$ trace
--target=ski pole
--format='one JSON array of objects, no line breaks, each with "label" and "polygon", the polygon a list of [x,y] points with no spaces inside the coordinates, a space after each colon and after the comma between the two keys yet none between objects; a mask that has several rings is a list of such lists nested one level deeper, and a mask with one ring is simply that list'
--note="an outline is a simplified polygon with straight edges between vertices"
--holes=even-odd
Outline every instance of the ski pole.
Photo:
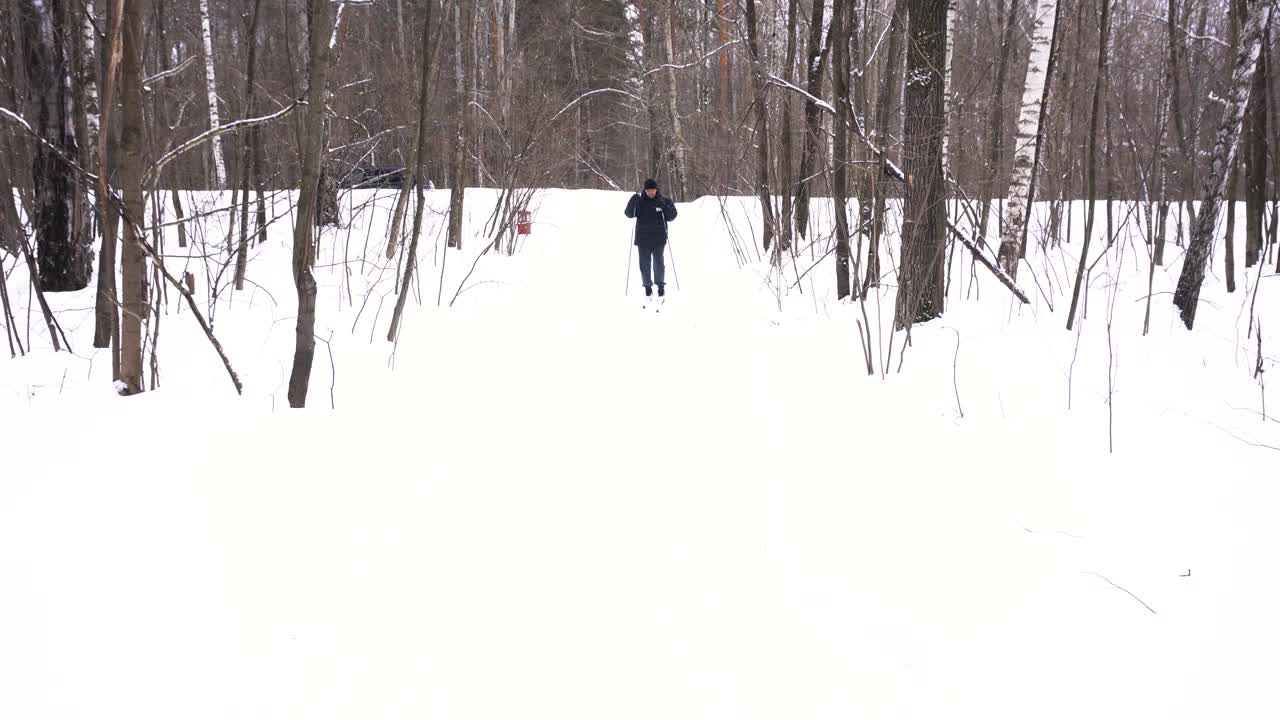
[{"label": "ski pole", "polygon": [[629,281],[631,269],[631,257],[634,246],[635,227],[633,223],[632,241],[629,244],[629,249],[627,263],[627,268],[626,285],[624,291],[624,296],[629,294]]},{"label": "ski pole", "polygon": [[664,227],[668,228],[667,237],[667,242],[666,244],[671,256],[671,260],[673,275],[677,291],[680,291],[680,285],[678,279],[678,273],[675,262],[673,246],[670,239],[669,232],[669,224],[666,223],[664,215]]}]

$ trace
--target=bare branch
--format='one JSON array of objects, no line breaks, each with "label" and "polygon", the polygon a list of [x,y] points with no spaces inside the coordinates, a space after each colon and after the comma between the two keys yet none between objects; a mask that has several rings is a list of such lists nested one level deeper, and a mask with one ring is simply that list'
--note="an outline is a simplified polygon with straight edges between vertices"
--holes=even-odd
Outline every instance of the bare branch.
[{"label": "bare branch", "polygon": [[149,85],[167,79],[180,73],[195,61],[197,55],[192,55],[175,67],[161,72],[146,78],[142,81],[144,86]]},{"label": "bare branch", "polygon": [[267,116],[243,119],[215,127],[190,139],[164,155],[150,168],[144,181],[144,185],[150,185],[158,178],[164,166],[180,155],[191,150],[205,142],[224,133],[259,124],[263,124],[285,116],[300,105],[307,104],[303,101],[295,101],[283,109]]},{"label": "bare branch", "polygon": [[646,71],[639,76],[639,79],[666,69],[686,69],[698,65],[728,47],[742,42],[742,37],[725,43],[691,62],[679,65],[673,64],[663,64]]},{"label": "bare branch", "polygon": [[[907,179],[904,172],[885,156],[883,151],[867,138],[861,123],[856,114],[851,114],[851,121],[848,125],[849,129],[853,130],[858,139],[879,159],[883,161],[886,174],[902,183],[907,185]],[[825,101],[816,97],[807,91],[783,79],[771,75],[766,77],[770,84],[799,93],[822,110],[835,116],[835,108]]]},{"label": "bare branch", "polygon": [[588,97],[593,95],[607,93],[615,93],[623,95],[639,102],[643,103],[642,99],[629,92],[615,88],[602,88],[586,92],[571,101],[548,120],[544,127],[548,126],[574,106]]}]

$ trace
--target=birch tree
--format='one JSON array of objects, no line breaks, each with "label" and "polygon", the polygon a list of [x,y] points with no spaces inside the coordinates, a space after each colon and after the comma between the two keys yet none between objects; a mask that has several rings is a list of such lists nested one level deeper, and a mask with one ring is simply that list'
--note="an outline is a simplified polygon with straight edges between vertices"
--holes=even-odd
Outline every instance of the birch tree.
[{"label": "birch tree", "polygon": [[[207,95],[207,102],[210,129],[215,129],[221,126],[219,117],[217,85],[215,71],[215,62],[208,0],[199,0]],[[211,143],[214,166],[215,189],[223,189],[226,184],[226,171],[221,140],[221,136],[214,136]]]},{"label": "birch tree", "polygon": [[1001,269],[1012,278],[1016,278],[1023,232],[1034,197],[1031,181],[1040,142],[1039,130],[1041,126],[1044,108],[1042,102],[1049,92],[1050,76],[1049,57],[1055,26],[1057,0],[1038,0],[1032,21],[1032,30],[1015,143],[1014,163],[1010,180],[998,258]]},{"label": "birch tree", "polygon": [[1207,259],[1214,237],[1215,224],[1221,207],[1227,174],[1234,161],[1243,118],[1259,55],[1263,31],[1270,18],[1272,6],[1267,0],[1246,0],[1241,18],[1239,47],[1234,58],[1230,91],[1216,135],[1211,157],[1210,173],[1203,186],[1200,208],[1193,226],[1186,256],[1174,296],[1174,304],[1180,311],[1180,317],[1188,329],[1193,329],[1200,291],[1206,272]]}]

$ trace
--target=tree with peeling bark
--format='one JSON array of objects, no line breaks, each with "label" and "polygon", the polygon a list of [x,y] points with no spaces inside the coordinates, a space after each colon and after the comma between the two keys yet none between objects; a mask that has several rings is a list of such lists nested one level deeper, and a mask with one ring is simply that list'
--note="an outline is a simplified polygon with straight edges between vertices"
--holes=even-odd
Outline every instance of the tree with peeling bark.
[{"label": "tree with peeling bark", "polygon": [[1045,107],[1042,101],[1048,96],[1051,79],[1049,62],[1052,38],[1054,34],[1057,0],[1038,0],[1032,20],[1032,31],[1015,144],[1014,164],[1009,186],[1005,216],[998,256],[1001,269],[1012,278],[1016,279],[1023,235],[1034,196],[1034,189],[1031,184],[1035,160],[1039,149],[1040,135]]},{"label": "tree with peeling bark", "polygon": [[300,408],[305,406],[315,348],[314,330],[317,286],[312,271],[315,249],[315,223],[320,167],[323,151],[323,122],[329,66],[330,0],[311,0],[309,14],[309,43],[308,104],[305,119],[301,185],[293,239],[292,266],[298,301],[298,310],[295,335],[295,349],[288,391],[290,407]]},{"label": "tree with peeling bark", "polygon": [[1230,93],[1217,132],[1211,158],[1210,173],[1204,184],[1199,212],[1196,217],[1183,266],[1174,296],[1174,304],[1180,311],[1180,316],[1188,330],[1193,327],[1201,288],[1206,272],[1206,267],[1228,172],[1235,158],[1243,118],[1259,55],[1264,28],[1269,21],[1273,5],[1265,0],[1246,0],[1241,16],[1239,45],[1234,56]]}]

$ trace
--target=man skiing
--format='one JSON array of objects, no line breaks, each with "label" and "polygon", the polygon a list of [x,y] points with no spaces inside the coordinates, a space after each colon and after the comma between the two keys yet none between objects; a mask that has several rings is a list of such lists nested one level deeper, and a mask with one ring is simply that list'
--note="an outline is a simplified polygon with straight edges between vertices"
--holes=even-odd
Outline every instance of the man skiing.
[{"label": "man skiing", "polygon": [[672,201],[658,192],[658,187],[654,179],[646,179],[642,193],[636,193],[630,199],[625,210],[625,216],[636,219],[634,244],[638,249],[640,268],[646,297],[652,297],[652,286],[656,281],[659,297],[665,297],[665,270],[664,255],[667,238],[667,223],[676,219],[677,211]]}]

